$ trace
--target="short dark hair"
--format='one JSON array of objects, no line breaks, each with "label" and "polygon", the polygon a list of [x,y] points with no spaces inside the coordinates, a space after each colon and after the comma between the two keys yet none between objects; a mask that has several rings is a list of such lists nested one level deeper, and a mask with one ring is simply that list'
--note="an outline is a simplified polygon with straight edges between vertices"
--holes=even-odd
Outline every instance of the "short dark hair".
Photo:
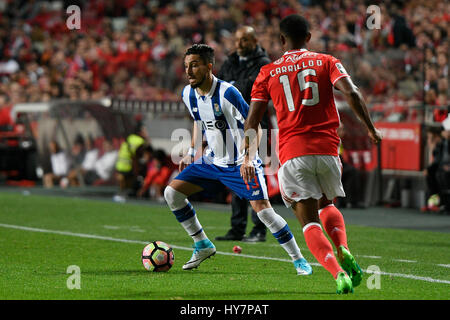
[{"label": "short dark hair", "polygon": [[192,55],[194,54],[199,55],[205,64],[211,63],[214,65],[215,61],[214,54],[214,49],[211,47],[205,44],[194,44],[189,48],[187,49],[184,58],[188,55]]},{"label": "short dark hair", "polygon": [[304,42],[309,32],[309,25],[308,21],[304,17],[297,14],[293,14],[281,19],[279,27],[281,33],[292,41],[295,42]]}]

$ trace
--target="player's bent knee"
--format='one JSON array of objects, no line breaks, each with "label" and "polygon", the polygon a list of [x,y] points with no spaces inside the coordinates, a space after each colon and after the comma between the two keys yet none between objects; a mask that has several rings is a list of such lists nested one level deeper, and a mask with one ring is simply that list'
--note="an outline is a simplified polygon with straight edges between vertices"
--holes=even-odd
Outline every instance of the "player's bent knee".
[{"label": "player's bent knee", "polygon": [[250,201],[250,203],[255,212],[257,212],[257,213],[265,209],[272,208],[270,203],[268,200],[262,199],[264,200],[256,200]]},{"label": "player's bent knee", "polygon": [[180,192],[176,190],[172,187],[169,184],[164,190],[164,197],[166,201],[171,209],[176,209],[178,208],[186,205],[186,200],[187,196]]},{"label": "player's bent knee", "polygon": [[276,230],[276,231],[283,227],[286,223],[287,222],[270,207],[257,212],[258,217],[269,229],[270,230]]}]

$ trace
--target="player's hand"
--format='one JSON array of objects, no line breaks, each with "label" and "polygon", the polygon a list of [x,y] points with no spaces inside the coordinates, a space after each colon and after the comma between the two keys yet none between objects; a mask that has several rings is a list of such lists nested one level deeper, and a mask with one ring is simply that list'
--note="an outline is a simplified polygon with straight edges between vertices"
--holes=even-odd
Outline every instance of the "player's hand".
[{"label": "player's hand", "polygon": [[377,144],[382,141],[382,136],[381,131],[375,128],[372,129],[374,130],[369,130],[369,136],[373,143]]},{"label": "player's hand", "polygon": [[254,178],[255,174],[255,168],[252,162],[252,160],[251,162],[247,156],[244,159],[244,161],[241,166],[240,171],[240,173],[244,181],[248,183],[249,182]]},{"label": "player's hand", "polygon": [[189,164],[193,163],[194,157],[188,154],[180,161],[179,166],[179,172],[183,171]]}]

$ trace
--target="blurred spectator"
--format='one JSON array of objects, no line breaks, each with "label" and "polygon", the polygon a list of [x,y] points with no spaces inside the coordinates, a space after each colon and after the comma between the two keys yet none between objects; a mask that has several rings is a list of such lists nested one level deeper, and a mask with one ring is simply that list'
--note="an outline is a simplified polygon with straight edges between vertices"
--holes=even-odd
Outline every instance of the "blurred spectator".
[{"label": "blurred spectator", "polygon": [[440,127],[429,127],[426,134],[427,138],[427,144],[428,153],[426,158],[427,158],[428,165],[429,164],[433,163],[437,155],[438,148],[437,150],[436,148],[437,144],[441,143],[442,137],[442,128]]},{"label": "blurred spectator", "polygon": [[43,179],[44,187],[49,188],[53,187],[56,184],[62,183],[61,186],[63,187],[67,186],[68,180],[65,178],[69,171],[70,165],[70,158],[65,151],[60,148],[59,144],[55,141],[51,141],[49,144],[50,158],[52,172],[45,174]]},{"label": "blurred spectator", "polygon": [[74,142],[71,149],[71,167],[72,169],[81,167],[82,164],[84,160],[86,152],[85,147],[85,142],[83,136],[79,133],[78,133],[75,138]]},{"label": "blurred spectator", "polygon": [[144,149],[142,158],[142,162],[144,165],[144,167],[143,165],[139,174],[141,176],[144,178],[147,174],[147,173],[153,166],[153,158],[154,152],[153,147],[149,144],[147,144]]},{"label": "blurred spectator", "polygon": [[426,171],[426,178],[428,190],[428,194],[427,209],[433,211],[443,210],[450,214],[450,112],[447,117],[443,122],[443,130],[440,137],[437,136],[437,131],[433,131],[429,136],[430,144],[435,146],[433,149],[431,162]]},{"label": "blurred spectator", "polygon": [[439,198],[438,194],[439,192],[439,188],[438,183],[436,179],[436,172],[439,165],[439,160],[441,148],[436,147],[441,143],[442,139],[441,133],[443,129],[439,128],[430,127],[427,131],[427,147],[429,152],[427,156],[428,164],[424,172],[426,178],[427,190],[426,194],[427,204],[425,210],[438,211]]},{"label": "blurred spectator", "polygon": [[[99,156],[99,151],[95,144],[93,137],[89,135],[86,141],[86,152],[83,161],[81,165],[82,170],[89,171],[94,169],[95,165],[96,162]],[[103,147],[105,146],[103,143]]]},{"label": "blurred spectator", "polygon": [[447,119],[443,121],[444,130],[442,133],[443,139],[441,143],[440,161],[439,166],[436,173],[437,181],[439,186],[439,190],[441,210],[450,215],[450,114],[449,112]]},{"label": "blurred spectator", "polygon": [[95,161],[93,169],[86,171],[84,178],[87,185],[97,185],[110,183],[113,177],[114,167],[117,161],[118,151],[113,148],[111,141],[105,139],[103,142],[103,154]]},{"label": "blurred spectator", "polygon": [[[436,98],[428,101],[433,104],[446,105],[449,99],[448,89],[437,89],[442,79],[448,79],[448,68],[450,3],[439,0],[424,0],[376,2],[380,8],[382,17],[380,29],[368,29],[366,23],[369,18],[366,5],[355,1],[321,1],[303,0],[299,1],[237,0],[230,1],[216,0],[198,3],[175,0],[114,2],[95,0],[83,2],[80,31],[67,30],[64,19],[67,2],[61,7],[48,5],[43,1],[24,2],[6,1],[0,19],[0,92],[6,92],[11,103],[46,100],[54,98],[85,99],[110,95],[125,98],[178,101],[180,89],[185,82],[181,57],[184,49],[193,43],[204,42],[216,49],[216,72],[234,48],[231,35],[239,27],[246,24],[255,26],[256,35],[272,60],[282,55],[280,44],[270,40],[278,37],[278,21],[286,15],[296,12],[307,16],[314,34],[309,49],[336,55],[357,79],[369,103],[399,101],[422,102],[426,96],[421,91],[435,90]],[[428,67],[424,79],[424,61]],[[407,83],[399,84],[407,78]]]},{"label": "blurred spectator", "polygon": [[122,202],[126,200],[126,196],[131,195],[135,195],[136,190],[137,180],[141,170],[141,165],[140,161],[148,141],[148,136],[146,128],[143,124],[139,123],[132,134],[127,137],[120,147],[117,161],[115,165],[117,179],[119,183],[119,193],[114,198],[115,201]]},{"label": "blurred spectator", "polygon": [[167,185],[172,174],[173,170],[167,163],[167,156],[165,152],[161,149],[154,151],[152,161],[152,165],[147,172],[145,177],[144,182],[137,194],[139,197],[143,197],[149,191],[149,196],[161,202],[164,202],[164,195],[163,197],[164,190]]},{"label": "blurred spectator", "polygon": [[0,131],[12,131],[13,129],[14,123],[11,116],[11,111],[12,105],[8,103],[9,98],[8,97],[6,93],[0,93]]},{"label": "blurred spectator", "polygon": [[[338,197],[336,200],[336,205],[341,208],[361,208],[362,206],[360,199],[363,191],[361,188],[362,183],[362,173],[355,167],[351,161],[351,157],[349,157],[344,148],[344,144],[342,142],[339,149],[339,157],[341,161],[342,167],[342,182],[346,197]],[[338,129],[338,133],[341,139],[344,140],[351,138],[347,135],[352,134],[346,130],[344,125],[342,122]]]},{"label": "blurred spectator", "polygon": [[[85,144],[85,149],[83,153],[78,152],[79,157],[78,158],[78,165],[71,169],[67,177],[69,180],[69,186],[78,186],[82,183],[78,180],[84,177],[88,171],[94,171],[96,162],[98,158],[99,150],[95,146],[93,138],[89,136]],[[75,147],[76,142],[72,148],[72,156],[79,147]],[[77,139],[81,141],[80,137]],[[87,182],[83,180],[84,183]]]}]

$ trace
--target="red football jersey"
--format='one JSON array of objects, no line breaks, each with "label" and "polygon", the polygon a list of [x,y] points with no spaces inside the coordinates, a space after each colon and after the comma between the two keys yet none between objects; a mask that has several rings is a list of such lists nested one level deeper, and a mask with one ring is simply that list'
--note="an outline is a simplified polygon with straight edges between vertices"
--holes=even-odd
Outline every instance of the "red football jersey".
[{"label": "red football jersey", "polygon": [[340,121],[338,111],[335,105],[333,91],[333,85],[338,79],[349,76],[339,60],[329,55],[312,52],[303,49],[288,51],[279,59],[270,64],[263,66],[252,88],[252,101],[268,101],[272,99],[276,111],[279,130],[279,156],[281,164],[293,158],[305,155],[332,155],[337,156],[340,139],[337,133]]}]

